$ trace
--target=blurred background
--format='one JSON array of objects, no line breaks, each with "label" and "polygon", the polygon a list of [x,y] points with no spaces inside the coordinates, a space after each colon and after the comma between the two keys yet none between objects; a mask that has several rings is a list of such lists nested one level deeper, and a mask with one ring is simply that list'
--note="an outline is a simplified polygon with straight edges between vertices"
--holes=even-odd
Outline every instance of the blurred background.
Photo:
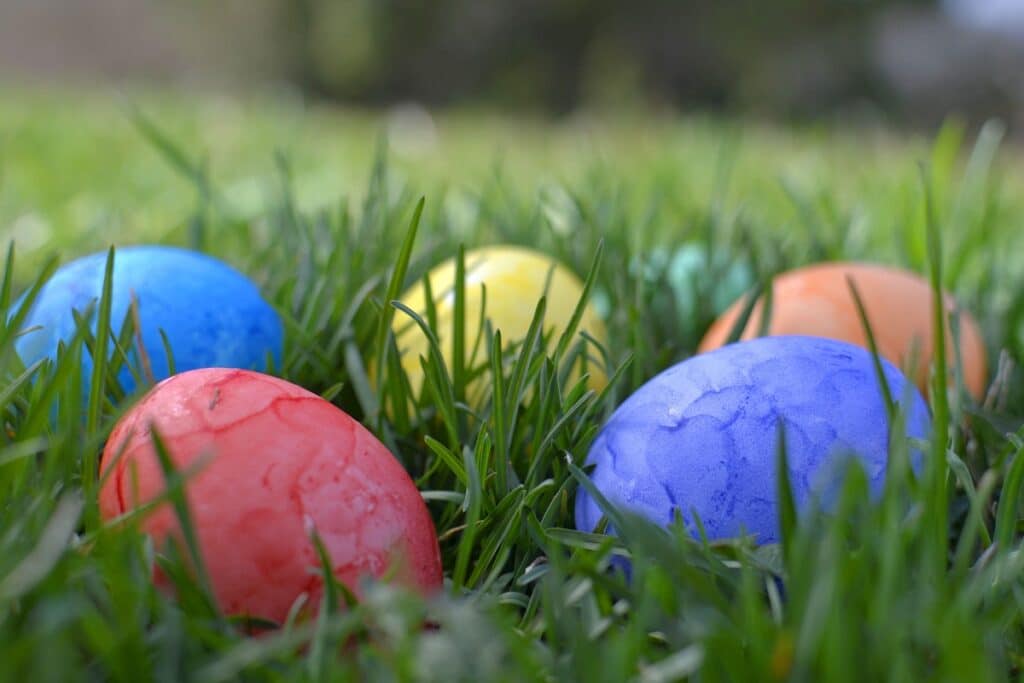
[{"label": "blurred background", "polygon": [[[698,231],[710,208],[756,222],[760,233],[787,236],[806,226],[837,226],[837,234],[888,235],[913,225],[919,161],[928,159],[952,204],[960,160],[981,169],[998,156],[1008,189],[985,189],[995,208],[985,219],[1015,225],[1024,173],[1020,145],[1001,142],[1024,134],[1024,0],[218,0],[0,0],[0,242],[17,241],[23,279],[53,250],[74,255],[115,243],[185,240],[215,216],[230,221],[266,223],[284,200],[304,212],[342,212],[359,206],[386,138],[388,196],[425,193],[435,220],[475,236],[479,225],[496,225],[494,205],[516,202],[521,222],[572,226],[578,201],[598,207],[608,203],[651,236]],[[921,244],[904,254],[899,242],[866,240],[845,252],[918,264]]]},{"label": "blurred background", "polygon": [[970,122],[999,116],[1013,132],[1024,127],[1024,0],[721,0],[714,2],[659,0],[317,0],[0,0],[0,79],[8,83],[142,83],[218,89],[275,89],[314,99],[354,105],[416,104],[427,107],[492,107],[556,117],[587,108],[736,112],[789,120],[839,116],[849,120],[932,127],[954,112]]}]

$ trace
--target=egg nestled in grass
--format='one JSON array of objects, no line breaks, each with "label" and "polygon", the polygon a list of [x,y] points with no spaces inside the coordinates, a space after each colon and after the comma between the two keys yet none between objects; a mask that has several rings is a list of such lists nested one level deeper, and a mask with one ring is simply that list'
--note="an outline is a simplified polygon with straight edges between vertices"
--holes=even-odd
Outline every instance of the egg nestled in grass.
[{"label": "egg nestled in grass", "polygon": [[[465,346],[464,367],[472,369],[486,364],[488,360],[487,341],[480,322],[486,317],[494,330],[501,332],[503,349],[508,350],[526,336],[541,297],[547,295],[543,332],[552,335],[555,343],[568,326],[584,291],[584,284],[576,274],[553,258],[536,250],[515,246],[491,246],[468,251],[464,254],[465,276],[464,284],[465,312],[463,325]],[[427,276],[436,317],[436,332],[445,362],[450,372],[454,356],[453,327],[455,302],[456,260],[450,259],[430,271]],[[393,329],[403,369],[409,379],[413,394],[419,396],[425,377],[419,358],[429,356],[429,342],[422,330],[404,313],[396,312]],[[584,368],[588,375],[588,386],[596,390],[603,388],[607,380],[596,351],[587,341],[570,379],[579,377]],[[574,342],[582,342],[584,332],[604,346],[607,342],[604,325],[593,306],[588,302],[580,319]],[[428,299],[427,291],[421,280],[400,297],[403,304],[427,321]],[[485,383],[477,380],[467,388],[467,394],[480,399]]]},{"label": "egg nestled in grass", "polygon": [[[227,614],[283,622],[300,596],[316,607],[323,590],[320,560],[313,541],[314,532],[323,541],[334,576],[358,596],[361,578],[390,576],[421,593],[432,593],[443,584],[437,534],[423,499],[407,473],[386,447],[354,419],[322,398],[286,381],[256,372],[233,369],[203,369],[178,374],[157,385],[119,421],[108,440],[100,466],[105,478],[99,499],[101,516],[109,521],[159,498],[165,491],[165,476],[150,429],[151,424],[162,440],[175,470],[187,476],[184,492],[198,544],[218,605]],[[182,543],[183,536],[176,510],[164,501],[141,517],[140,527],[162,549],[168,541]],[[153,575],[158,584],[167,584],[168,579],[158,571]]]},{"label": "egg nestled in grass", "polygon": [[[785,430],[789,478],[797,508],[805,508],[811,497],[835,491],[844,458],[856,458],[864,467],[872,493],[881,492],[891,448],[887,408],[871,354],[859,347],[832,339],[781,335],[737,343],[685,360],[651,379],[619,406],[599,433],[586,459],[594,486],[612,503],[668,526],[679,514],[691,535],[698,536],[698,517],[709,539],[733,538],[747,532],[762,544],[779,541],[776,457],[779,426]],[[924,439],[930,434],[930,416],[923,398],[896,367],[883,360],[883,371],[890,390],[906,416],[904,443],[914,462],[921,459],[909,438]],[[587,532],[596,529],[603,512],[582,488],[576,497],[576,527]]]},{"label": "egg nestled in grass", "polygon": [[692,243],[683,245],[674,251],[666,267],[666,277],[675,297],[678,314],[681,320],[692,322],[696,320],[699,310],[716,316],[721,313],[737,298],[754,285],[755,277],[746,257],[735,257],[720,249],[710,253],[706,245]]},{"label": "egg nestled in grass", "polygon": [[[130,393],[137,385],[136,376],[151,375],[155,382],[170,376],[172,363],[177,372],[207,367],[265,368],[268,362],[281,363],[283,328],[278,314],[263,298],[255,284],[239,272],[215,258],[194,251],[164,246],[123,247],[115,251],[111,283],[111,325],[114,335],[129,316],[138,324],[124,364],[117,375],[122,388]],[[102,251],[62,265],[42,287],[24,323],[25,332],[16,340],[16,350],[26,366],[44,358],[56,359],[59,344],[70,342],[76,332],[75,312],[82,315],[91,310],[90,332],[95,335],[108,255]],[[87,350],[83,354],[83,372],[88,381],[94,362]],[[165,337],[171,353],[165,352]]]},{"label": "egg nestled in grass", "polygon": [[[634,278],[642,278],[650,291],[657,306],[674,311],[674,322],[685,336],[696,335],[702,324],[726,310],[735,300],[755,284],[755,276],[746,255],[732,253],[724,247],[712,249],[708,244],[688,242],[673,250],[661,246],[653,249],[631,264],[630,273]],[[602,311],[607,319],[611,307],[609,301]]]},{"label": "egg nestled in grass", "polygon": [[[902,368],[916,357],[916,362],[910,370],[913,380],[926,393],[931,365],[934,359],[932,313],[932,294],[928,281],[915,273],[883,265],[838,262],[817,264],[785,272],[774,278],[768,335],[812,335],[842,340],[867,348],[868,342],[847,278],[852,279],[862,300],[880,355]],[[980,400],[985,390],[987,365],[984,341],[978,326],[970,314],[958,307],[952,296],[945,294],[946,313],[954,313],[958,320],[959,360],[964,384],[971,395]],[[745,298],[741,298],[716,320],[700,343],[699,351],[706,352],[724,345],[746,306]],[[740,338],[749,339],[755,336],[762,325],[763,301],[758,301]],[[956,363],[955,344],[947,326],[946,335],[949,362]]]}]

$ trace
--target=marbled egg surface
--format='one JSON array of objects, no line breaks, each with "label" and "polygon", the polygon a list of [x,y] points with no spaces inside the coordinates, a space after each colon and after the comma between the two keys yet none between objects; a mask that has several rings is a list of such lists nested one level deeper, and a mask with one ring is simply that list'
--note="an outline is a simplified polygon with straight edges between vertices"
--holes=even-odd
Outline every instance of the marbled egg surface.
[{"label": "marbled egg surface", "polygon": [[[206,367],[264,368],[269,357],[281,363],[283,328],[278,314],[262,297],[255,284],[230,266],[203,253],[166,246],[135,246],[116,249],[112,278],[111,327],[117,332],[130,311],[133,296],[137,302],[140,342],[156,382],[170,375],[170,366],[160,331],[164,331],[170,346],[177,372]],[[26,365],[46,357],[56,358],[58,343],[71,341],[76,330],[72,309],[84,313],[93,302],[97,308],[103,289],[107,253],[102,251],[62,265],[42,288],[23,327],[28,331],[16,341],[16,350]],[[122,367],[117,379],[130,392],[137,383],[128,367]],[[141,372],[143,364],[136,343],[128,356]],[[87,351],[83,355],[83,365],[87,380],[93,364]],[[91,328],[95,335],[97,313],[94,309]]]},{"label": "marbled egg surface", "polygon": [[[693,511],[698,514],[710,539],[719,539],[754,533],[758,542],[774,542],[779,539],[776,484],[777,425],[785,424],[790,478],[798,507],[806,505],[812,493],[834,482],[841,458],[854,454],[863,464],[874,492],[880,491],[885,477],[889,443],[886,408],[870,354],[860,347],[831,339],[781,335],[739,343],[687,359],[656,376],[631,395],[614,413],[595,440],[587,459],[593,482],[610,501],[667,526],[678,510],[691,533],[698,534]],[[884,373],[895,399],[911,395],[903,409],[907,415],[907,437],[926,438],[930,432],[929,410],[922,397],[897,368],[883,360]],[[576,499],[576,525],[580,530],[592,531],[603,514],[582,488]]]},{"label": "marbled egg surface", "polygon": [[[284,380],[251,371],[213,368],[180,373],[157,385],[117,423],[106,445],[100,467],[107,477],[98,497],[101,516],[110,521],[163,495],[167,484],[148,428],[156,426],[176,470],[191,473],[185,488],[191,519],[218,604],[226,614],[255,616],[281,623],[303,593],[315,611],[324,588],[312,535],[317,532],[329,556],[336,577],[358,596],[363,578],[391,575],[404,585],[428,594],[440,589],[443,578],[437,537],[429,511],[410,476],[386,447],[352,417],[319,396]],[[165,501],[139,520],[140,527],[161,550],[168,540],[183,540],[176,510]],[[159,570],[153,576],[159,585],[167,584]]]}]

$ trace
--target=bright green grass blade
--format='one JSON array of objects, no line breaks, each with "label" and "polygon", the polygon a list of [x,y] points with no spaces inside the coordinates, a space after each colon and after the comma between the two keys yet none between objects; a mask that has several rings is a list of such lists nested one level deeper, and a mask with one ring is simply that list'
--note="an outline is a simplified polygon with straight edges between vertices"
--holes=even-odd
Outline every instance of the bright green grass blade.
[{"label": "bright green grass blade", "polygon": [[99,303],[96,323],[95,344],[92,356],[93,365],[87,406],[86,427],[87,432],[95,432],[98,426],[106,377],[112,302],[112,294],[115,251],[112,246],[108,251],[104,273],[101,297]]},{"label": "bright green grass blade", "polygon": [[456,422],[456,407],[450,377],[436,337],[424,320],[407,306],[396,299],[390,304],[411,318],[428,340],[428,358],[420,358],[424,379],[424,392],[433,399],[433,404],[441,415],[453,449],[458,448],[459,438]]},{"label": "bright green grass blade", "polygon": [[491,421],[493,432],[492,444],[494,453],[496,487],[498,492],[503,492],[507,490],[507,485],[509,466],[508,444],[510,439],[509,427],[506,421],[508,417],[505,404],[506,399],[501,331],[494,331],[489,347],[489,355],[491,367],[492,393],[492,400]]},{"label": "bright green grass blade", "polygon": [[338,646],[331,628],[332,617],[338,613],[340,596],[345,596],[347,605],[350,609],[357,603],[354,597],[335,577],[332,561],[321,537],[314,528],[311,534],[311,540],[315,549],[324,588],[308,658],[307,657],[308,669],[311,680],[318,681],[328,680],[332,655],[331,648]]},{"label": "bright green grass blade", "polygon": [[[33,405],[35,409],[28,415],[21,428],[22,436],[34,436],[39,434],[44,430],[50,419],[52,406],[62,387],[68,383],[72,374],[81,372],[81,366],[70,362],[58,362],[54,365],[47,359],[47,366],[53,365],[54,369],[52,375],[47,372],[42,372],[38,374],[47,378],[46,381],[36,384],[34,388],[36,395]],[[72,349],[82,344],[82,335],[80,327],[79,330],[64,351],[58,351],[58,361],[72,354],[66,349]]]},{"label": "bright green grass blade", "polygon": [[455,280],[453,286],[453,308],[452,325],[450,333],[452,341],[451,372],[453,393],[456,401],[464,401],[466,393],[466,376],[465,311],[465,285],[466,281],[465,248],[460,244],[456,256]]},{"label": "bright green grass blade", "polygon": [[937,571],[945,567],[948,532],[948,469],[946,456],[949,446],[951,421],[949,411],[947,371],[945,303],[942,282],[942,251],[941,238],[934,210],[930,179],[922,166],[921,174],[924,191],[924,206],[929,268],[929,281],[932,294],[932,322],[934,370],[931,387],[933,419],[933,437],[931,467],[931,515],[935,566]]},{"label": "bright green grass blade", "polygon": [[[0,365],[5,365],[9,354],[13,352],[13,340],[25,332],[22,328],[40,292],[57,268],[58,262],[57,258],[51,258],[42,268],[30,287],[23,296],[20,304],[14,312],[6,318],[5,324],[0,325]],[[5,278],[9,275],[5,271]],[[7,258],[11,257],[10,251]]]},{"label": "bright green grass blade", "polygon": [[516,357],[507,387],[506,404],[509,408],[510,432],[515,431],[515,420],[518,413],[518,408],[524,400],[529,372],[542,348],[544,322],[547,304],[547,296],[542,296],[537,302],[532,319],[525,335],[522,340],[519,352]]},{"label": "bright green grass blade", "polygon": [[880,354],[874,333],[867,315],[866,309],[855,282],[851,276],[847,275],[846,279],[848,287],[853,298],[859,319],[866,336],[873,363],[874,371],[882,393],[888,418],[891,424],[894,415],[895,405],[891,389],[884,371]]},{"label": "bright green grass blade", "polygon": [[6,314],[12,303],[12,298],[14,271],[15,246],[12,240],[8,246],[6,257],[4,263],[3,277],[0,283],[0,313]]},{"label": "bright green grass blade", "polygon": [[344,388],[344,382],[338,382],[320,393],[321,398],[327,401],[333,401]]},{"label": "bright green grass blade", "polygon": [[596,246],[590,268],[584,283],[583,290],[579,300],[568,323],[560,336],[554,355],[556,359],[562,359],[570,345],[578,328],[600,270],[604,248],[604,244],[601,240]]},{"label": "bright green grass blade", "polygon": [[425,436],[425,444],[437,457],[441,459],[458,480],[463,487],[469,487],[469,475],[465,466],[450,450],[441,443],[429,436]]},{"label": "bright green grass blade", "polygon": [[[508,552],[506,541],[510,539],[512,532],[519,526],[525,497],[525,488],[520,485],[509,491],[505,498],[495,506],[489,517],[498,520],[504,518],[504,522],[498,526],[495,532],[490,534],[474,559],[474,568],[467,580],[467,585],[486,590],[487,583],[493,583],[497,577],[494,572],[502,568],[506,561],[496,561],[504,547]],[[484,585],[480,585],[487,573],[491,573]]]},{"label": "bright green grass blade", "polygon": [[624,518],[617,508],[600,492],[587,475],[579,467],[568,461],[567,466],[572,476],[576,481],[578,486],[585,491],[589,496],[593,498],[598,507],[609,522],[616,529],[621,530],[625,528],[625,523]]},{"label": "bright green grass blade", "polygon": [[1021,493],[1024,488],[1024,440],[1018,440],[1018,445],[1013,455],[1009,460],[1009,468],[1005,478],[997,512],[995,531],[995,542],[1000,553],[1009,553],[1013,548],[1013,541],[1017,533],[1018,515]]},{"label": "bright green grass blade", "polygon": [[199,539],[185,493],[184,479],[180,487],[171,484],[177,484],[182,474],[177,469],[165,443],[155,427],[151,427],[148,433],[162,471],[169,501],[173,508],[189,555],[189,560],[198,580],[199,586],[207,597],[211,608],[216,612],[216,603],[213,598],[213,585],[206,567],[199,543]]},{"label": "bright green grass blade", "polygon": [[168,375],[171,376],[177,374],[175,359],[169,338],[163,328],[159,328],[158,331],[161,339],[162,349],[166,359],[168,367]]},{"label": "bright green grass blade", "polygon": [[793,544],[797,523],[797,512],[792,487],[788,462],[786,427],[784,420],[779,418],[776,431],[777,440],[775,464],[776,468],[776,484],[777,506],[779,518],[780,535],[784,553],[788,559],[793,557]]},{"label": "bright green grass blade", "polygon": [[[402,287],[408,267],[425,202],[425,198],[420,198],[415,208],[386,288],[384,296],[385,303],[396,300],[401,292]],[[384,305],[379,319],[374,346],[378,367],[383,367],[383,360],[387,351],[386,340],[393,321],[394,312],[391,306]],[[371,422],[377,422],[380,414],[378,401],[366,397],[370,407],[368,411]],[[378,377],[376,397],[380,395],[383,377]]]},{"label": "bright green grass blade", "polygon": [[465,585],[471,556],[479,530],[478,525],[481,519],[484,486],[482,480],[483,474],[476,465],[479,460],[488,458],[491,447],[491,441],[483,431],[477,443],[476,451],[472,452],[467,449],[463,450],[463,461],[469,486],[466,491],[466,497],[463,506],[466,513],[463,531],[458,545],[455,564],[451,577],[454,591],[459,592]]},{"label": "bright green grass blade", "polygon": [[[772,288],[770,280],[766,287],[756,287],[746,293],[744,301],[745,302],[739,316],[731,328],[727,336],[725,344],[731,344],[740,340],[746,329],[756,307],[760,302],[762,292]],[[766,316],[762,310],[762,322],[758,327],[763,327],[763,320]]]},{"label": "bright green grass blade", "polygon": [[769,334],[772,319],[772,315],[774,303],[774,288],[770,281],[767,287],[765,287],[763,297],[761,297],[762,306],[760,319],[756,334],[757,337],[763,337]]}]

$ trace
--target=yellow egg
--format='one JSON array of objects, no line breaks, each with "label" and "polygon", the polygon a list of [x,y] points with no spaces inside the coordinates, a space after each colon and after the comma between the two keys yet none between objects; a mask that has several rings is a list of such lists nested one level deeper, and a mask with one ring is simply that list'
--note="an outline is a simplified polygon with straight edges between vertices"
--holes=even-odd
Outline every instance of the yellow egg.
[{"label": "yellow egg", "polygon": [[[559,262],[540,252],[518,246],[491,246],[465,252],[465,362],[467,368],[486,364],[489,359],[485,334],[480,328],[482,305],[494,331],[501,331],[502,349],[506,352],[527,334],[540,298],[547,293],[543,332],[551,336],[550,352],[570,321],[583,292],[583,283],[577,275]],[[452,258],[433,269],[428,275],[437,318],[436,330],[445,362],[451,372],[453,353],[452,332],[455,296],[456,259]],[[408,316],[399,311],[394,317],[393,328],[402,363],[415,395],[419,395],[424,377],[419,357],[427,357],[429,345],[425,334]],[[577,338],[584,331],[602,344],[607,345],[605,328],[594,307],[588,302],[576,332]],[[421,280],[402,295],[401,302],[427,320],[426,290]],[[587,351],[588,386],[596,391],[602,389],[608,381],[592,345]],[[466,391],[472,399],[480,399],[484,381],[491,381],[488,372],[470,384]],[[578,379],[581,368],[577,367],[571,379]]]}]

